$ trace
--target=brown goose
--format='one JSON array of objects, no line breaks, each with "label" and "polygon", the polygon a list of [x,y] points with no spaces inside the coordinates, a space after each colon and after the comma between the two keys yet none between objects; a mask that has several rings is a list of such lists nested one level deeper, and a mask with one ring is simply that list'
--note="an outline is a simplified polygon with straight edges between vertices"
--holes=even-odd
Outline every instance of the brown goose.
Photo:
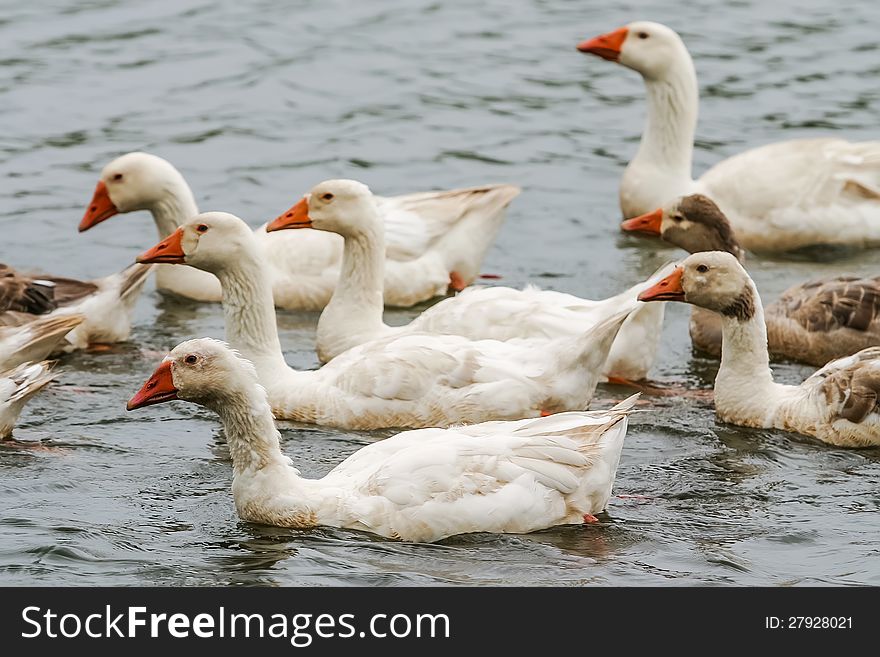
[{"label": "brown goose", "polygon": [[0,312],[11,310],[34,314],[43,314],[55,309],[57,305],[54,299],[54,285],[49,281],[23,275],[7,265],[0,263]]},{"label": "brown goose", "polygon": [[679,264],[675,271],[638,296],[640,301],[682,301],[715,312],[720,319],[723,333],[723,351],[714,389],[715,412],[722,421],[742,426],[781,429],[815,437],[827,443],[845,447],[880,446],[880,348],[872,347],[830,362],[797,386],[775,383],[769,364],[767,331],[757,287],[733,254],[719,251],[693,253]]},{"label": "brown goose", "polygon": [[41,274],[27,275],[0,263],[0,312],[6,315],[0,318],[0,325],[19,325],[29,322],[39,315],[54,317],[80,316],[80,320],[67,338],[66,350],[84,348],[91,344],[106,344],[127,340],[130,331],[133,307],[151,269],[152,265],[134,264],[119,272],[99,279],[87,281]]},{"label": "brown goose", "polygon": [[[880,345],[880,277],[866,278],[844,275],[812,281],[787,289],[776,302],[765,308],[769,350],[772,355],[818,366],[868,347]],[[746,254],[736,240],[727,218],[714,202],[706,196],[695,194],[677,199],[663,208],[623,222],[622,230],[659,235],[665,241],[693,253],[709,251],[723,251],[733,254],[742,264]],[[693,307],[690,324],[690,333],[694,347],[716,356],[721,356],[721,322],[718,315],[699,307]]]}]

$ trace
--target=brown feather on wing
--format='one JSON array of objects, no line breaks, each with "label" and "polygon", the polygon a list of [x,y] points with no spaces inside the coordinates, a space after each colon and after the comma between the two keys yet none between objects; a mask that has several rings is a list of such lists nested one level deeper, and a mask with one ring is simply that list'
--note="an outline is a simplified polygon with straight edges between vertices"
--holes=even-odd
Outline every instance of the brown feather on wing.
[{"label": "brown feather on wing", "polygon": [[[873,347],[862,350],[850,357],[830,363],[814,375],[824,379],[821,385],[827,403],[832,407],[839,405],[834,414],[835,419],[845,419],[858,424],[877,409],[880,396],[880,348]],[[839,362],[844,366],[836,366]]]},{"label": "brown feather on wing", "polygon": [[40,282],[31,277],[23,275],[7,265],[0,264],[0,312],[9,311],[15,311],[36,314],[43,314],[54,310],[57,306],[54,295],[54,287]]},{"label": "brown feather on wing", "polygon": [[867,279],[851,276],[841,276],[830,280],[811,282],[786,291],[774,306],[809,331],[814,332],[828,332],[843,328],[847,328],[858,331],[867,331],[875,321],[880,320],[880,278]]},{"label": "brown feather on wing", "polygon": [[44,277],[44,279],[49,281],[54,284],[54,299],[58,306],[65,306],[80,300],[98,291],[98,286],[93,282],[67,278],[51,276]]}]

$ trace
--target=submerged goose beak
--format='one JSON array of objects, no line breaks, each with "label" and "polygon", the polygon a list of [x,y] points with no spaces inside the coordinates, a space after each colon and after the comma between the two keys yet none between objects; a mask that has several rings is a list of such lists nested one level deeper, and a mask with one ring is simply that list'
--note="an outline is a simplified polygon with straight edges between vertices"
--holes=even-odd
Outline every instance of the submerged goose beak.
[{"label": "submerged goose beak", "polygon": [[308,213],[309,209],[308,204],[308,197],[305,196],[291,208],[267,225],[266,231],[271,232],[284,229],[312,228],[312,223]]},{"label": "submerged goose beak", "polygon": [[658,209],[652,212],[626,220],[621,223],[621,229],[626,232],[636,232],[654,235],[661,235],[661,228],[663,215],[662,209]]},{"label": "submerged goose beak", "polygon": [[181,226],[174,233],[140,255],[136,257],[136,262],[145,264],[152,263],[185,264],[185,254],[182,247],[183,229]]},{"label": "submerged goose beak", "polygon": [[103,181],[99,181],[96,187],[91,201],[78,227],[78,232],[83,232],[111,217],[118,214],[118,210],[110,198],[106,185]]},{"label": "submerged goose beak", "polygon": [[625,26],[612,32],[595,37],[578,44],[577,49],[581,52],[593,54],[610,61],[618,61],[621,53],[622,45],[628,35],[628,30]]},{"label": "submerged goose beak", "polygon": [[178,399],[177,390],[173,381],[171,369],[171,361],[163,361],[144,385],[127,403],[126,410],[131,410],[155,404]]},{"label": "submerged goose beak", "polygon": [[683,268],[679,266],[669,275],[659,281],[654,285],[640,293],[638,297],[639,301],[685,301],[685,292],[682,285]]}]

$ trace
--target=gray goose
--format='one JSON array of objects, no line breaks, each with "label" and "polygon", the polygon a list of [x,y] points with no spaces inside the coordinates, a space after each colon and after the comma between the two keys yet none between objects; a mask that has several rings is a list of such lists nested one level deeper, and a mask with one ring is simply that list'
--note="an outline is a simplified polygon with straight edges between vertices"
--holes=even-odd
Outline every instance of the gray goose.
[{"label": "gray goose", "polygon": [[[880,276],[871,278],[842,275],[808,282],[786,289],[778,300],[765,308],[769,352],[773,356],[818,366],[868,347],[880,346]],[[736,240],[726,216],[711,199],[700,193],[679,198],[653,212],[624,221],[621,228],[626,231],[658,235],[665,241],[689,252],[724,251],[734,255],[741,264],[745,259],[745,252]],[[718,314],[694,306],[690,322],[690,336],[695,347],[717,357],[721,355],[721,321]]]}]

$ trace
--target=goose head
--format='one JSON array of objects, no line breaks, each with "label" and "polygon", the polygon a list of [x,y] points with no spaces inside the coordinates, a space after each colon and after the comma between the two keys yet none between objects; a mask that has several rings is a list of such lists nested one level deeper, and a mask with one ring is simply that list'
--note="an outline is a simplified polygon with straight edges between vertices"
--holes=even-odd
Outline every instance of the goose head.
[{"label": "goose head", "polygon": [[652,212],[624,221],[621,225],[621,230],[660,236],[665,241],[691,253],[707,251],[727,251],[742,260],[744,252],[735,238],[728,219],[716,204],[709,198],[701,194],[693,194],[678,198]]},{"label": "goose head", "polygon": [[254,237],[251,229],[244,221],[234,215],[223,212],[207,212],[195,216],[182,225],[171,235],[137,257],[137,262],[142,263],[186,264],[214,273],[221,271],[240,260],[254,246]]},{"label": "goose head", "polygon": [[294,206],[269,224],[266,230],[270,232],[278,230],[302,228],[308,227],[337,233],[345,237],[356,237],[366,232],[374,232],[381,224],[372,193],[366,185],[355,180],[340,179],[323,181],[317,185]]},{"label": "goose head", "polygon": [[754,317],[758,301],[753,282],[739,261],[730,253],[719,251],[711,251],[692,254],[680,263],[672,273],[641,293],[638,298],[641,301],[681,301],[705,308],[726,316],[746,321]]},{"label": "goose head", "polygon": [[686,47],[679,35],[672,29],[659,23],[646,21],[638,21],[580,43],[577,47],[579,51],[595,55],[607,60],[619,63],[638,72],[648,79],[660,79],[683,57],[689,58]]},{"label": "goose head", "polygon": [[167,161],[157,156],[141,152],[131,152],[117,158],[105,166],[101,174],[92,198],[77,229],[82,232],[87,230],[117,214],[141,210],[150,210],[167,197],[168,190],[185,184],[179,171]]},{"label": "goose head", "polygon": [[167,355],[144,385],[127,403],[127,411],[173,400],[182,400],[194,402],[218,412],[230,404],[247,396],[259,384],[254,366],[221,341],[210,338],[187,340],[178,345]]}]

